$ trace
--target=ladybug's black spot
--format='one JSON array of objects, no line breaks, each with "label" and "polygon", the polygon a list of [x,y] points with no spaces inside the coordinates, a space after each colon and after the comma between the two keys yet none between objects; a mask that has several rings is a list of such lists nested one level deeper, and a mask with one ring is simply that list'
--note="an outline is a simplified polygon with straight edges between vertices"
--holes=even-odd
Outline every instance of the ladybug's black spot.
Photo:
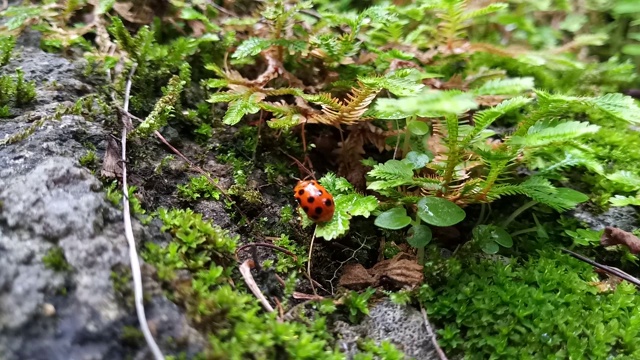
[{"label": "ladybug's black spot", "polygon": [[308,213],[309,211],[309,207],[305,206],[304,205],[303,209],[305,213]]},{"label": "ladybug's black spot", "polygon": [[304,194],[305,192],[305,190],[301,189],[302,190],[298,190],[298,195],[300,195],[300,196]]},{"label": "ladybug's black spot", "polygon": [[315,200],[315,198],[311,196],[307,198],[307,200],[309,203],[313,203]]},{"label": "ladybug's black spot", "polygon": [[318,191],[318,196],[321,196],[323,193],[323,191],[321,190]]},{"label": "ladybug's black spot", "polygon": [[322,214],[323,210],[322,207],[316,207],[314,211],[315,211],[315,213],[319,215]]},{"label": "ladybug's black spot", "polygon": [[331,199],[325,199],[324,202],[325,206],[330,207],[328,206],[332,206],[332,202]]}]

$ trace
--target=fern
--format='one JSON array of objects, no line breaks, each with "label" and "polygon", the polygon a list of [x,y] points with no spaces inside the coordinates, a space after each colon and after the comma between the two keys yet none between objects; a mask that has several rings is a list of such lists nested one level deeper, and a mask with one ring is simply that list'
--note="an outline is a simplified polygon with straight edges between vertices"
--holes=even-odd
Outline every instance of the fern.
[{"label": "fern", "polygon": [[546,179],[539,177],[532,177],[519,184],[500,184],[493,186],[491,190],[487,193],[487,198],[494,200],[506,195],[525,195],[540,203],[544,204],[558,211],[564,211],[573,208],[580,203],[588,200],[587,196],[577,191],[566,188],[556,188]]},{"label": "fern", "polygon": [[534,78],[530,77],[524,77],[522,78],[494,79],[488,81],[478,88],[473,90],[473,92],[476,96],[485,95],[514,95],[522,93],[522,92],[532,90],[534,87]]},{"label": "fern", "polygon": [[475,101],[473,95],[456,90],[446,91],[431,91],[427,90],[416,96],[393,99],[379,99],[375,104],[376,117],[384,119],[403,119],[411,116],[428,117],[436,117],[448,114],[460,114],[470,110],[476,109],[478,105]]},{"label": "fern", "polygon": [[559,95],[553,95],[547,92],[540,90],[536,92],[541,106],[544,107],[546,112],[552,115],[565,114],[572,111],[587,111],[594,108],[609,116],[635,124],[640,124],[640,109],[632,97],[617,93],[608,94],[597,97],[582,97]]},{"label": "fern", "polygon": [[530,128],[527,136],[512,136],[506,142],[511,145],[517,145],[526,148],[540,147],[556,143],[565,142],[581,136],[599,131],[601,127],[587,122],[571,121],[561,122],[554,121],[550,122],[539,122]]},{"label": "fern", "polygon": [[517,97],[504,101],[496,106],[476,113],[473,118],[474,122],[474,129],[468,133],[462,141],[463,145],[461,146],[466,146],[475,141],[476,137],[484,130],[486,129],[501,116],[521,108],[530,103],[533,99],[522,97]]}]

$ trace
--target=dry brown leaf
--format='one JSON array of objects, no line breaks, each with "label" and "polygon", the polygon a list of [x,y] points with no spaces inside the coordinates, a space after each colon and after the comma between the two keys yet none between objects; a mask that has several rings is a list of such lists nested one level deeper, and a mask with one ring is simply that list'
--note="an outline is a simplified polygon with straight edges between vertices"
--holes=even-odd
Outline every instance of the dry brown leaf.
[{"label": "dry brown leaf", "polygon": [[113,5],[113,9],[123,18],[128,21],[132,23],[145,25],[149,24],[153,21],[154,13],[153,9],[146,4],[135,4],[132,2],[117,2]]},{"label": "dry brown leaf", "polygon": [[618,228],[607,226],[600,240],[600,244],[605,247],[617,245],[623,245],[629,248],[630,252],[634,254],[640,253],[640,238],[639,238],[631,233],[625,231]]},{"label": "dry brown leaf", "polygon": [[343,273],[339,281],[339,286],[354,290],[361,290],[366,288],[370,286],[374,286],[375,282],[374,279],[361,264],[351,264],[345,265],[343,269]]},{"label": "dry brown leaf", "polygon": [[391,259],[380,261],[371,268],[367,270],[360,264],[352,264],[345,266],[343,274],[339,281],[339,285],[354,290],[360,290],[370,286],[377,287],[382,286],[392,288],[415,287],[424,281],[423,266],[418,264],[413,256],[407,253],[401,252]]},{"label": "dry brown leaf", "polygon": [[606,292],[615,291],[617,285],[621,283],[623,279],[617,276],[608,273],[600,269],[594,270],[598,273],[604,273],[607,277],[604,281],[599,281],[589,282],[589,286],[590,285],[597,287],[599,292]]},{"label": "dry brown leaf", "polygon": [[123,169],[120,163],[121,158],[120,151],[121,153],[120,146],[114,138],[110,137],[107,143],[107,148],[105,154],[101,171],[101,175],[107,178],[122,178]]}]

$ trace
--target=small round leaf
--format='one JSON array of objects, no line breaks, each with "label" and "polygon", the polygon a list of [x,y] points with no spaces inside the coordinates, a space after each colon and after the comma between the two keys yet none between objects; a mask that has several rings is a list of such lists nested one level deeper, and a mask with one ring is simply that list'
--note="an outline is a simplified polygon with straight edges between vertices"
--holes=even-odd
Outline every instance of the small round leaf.
[{"label": "small round leaf", "polygon": [[386,211],[380,214],[376,219],[374,223],[377,226],[385,229],[394,230],[401,229],[410,224],[412,220],[406,213],[406,209],[403,207],[397,207]]},{"label": "small round leaf", "polygon": [[500,227],[493,227],[491,233],[491,239],[497,243],[498,244],[506,248],[511,248],[513,245],[513,241],[511,236],[507,231]]},{"label": "small round leaf", "polygon": [[445,227],[454,225],[464,220],[466,214],[464,210],[454,203],[445,199],[437,197],[424,197],[417,202],[418,210],[417,214],[420,218],[427,223],[432,225]]},{"label": "small round leaf", "polygon": [[407,127],[410,132],[415,135],[420,136],[425,135],[429,133],[429,127],[425,122],[419,121],[410,121]]},{"label": "small round leaf", "polygon": [[499,245],[496,243],[492,241],[489,241],[485,242],[481,245],[482,251],[488,254],[496,254],[499,250]]},{"label": "small round leaf", "polygon": [[412,151],[407,154],[407,155],[405,159],[402,160],[409,163],[412,165],[413,169],[420,169],[424,167],[429,163],[431,159],[429,155],[425,153],[413,151]]},{"label": "small round leaf", "polygon": [[409,236],[406,241],[414,248],[420,248],[424,247],[431,241],[432,237],[432,231],[428,226],[424,225],[415,225],[409,229]]}]

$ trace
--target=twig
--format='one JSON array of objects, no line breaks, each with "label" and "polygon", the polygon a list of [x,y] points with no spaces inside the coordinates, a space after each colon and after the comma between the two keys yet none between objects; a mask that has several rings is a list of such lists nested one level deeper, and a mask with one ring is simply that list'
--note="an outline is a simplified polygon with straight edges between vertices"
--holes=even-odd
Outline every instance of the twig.
[{"label": "twig", "polygon": [[262,293],[255,281],[251,273],[251,268],[254,260],[247,260],[241,264],[239,269],[242,275],[245,282],[254,295],[256,296],[262,305],[267,311],[272,312],[275,310],[273,308]]},{"label": "twig", "polygon": [[315,241],[317,228],[315,226],[313,235],[311,241],[309,251],[307,266],[307,275],[308,275],[312,291],[313,291],[314,295],[317,295],[317,292],[315,288],[313,280],[311,276],[311,275],[312,253],[314,241]]},{"label": "twig", "polygon": [[[123,215],[125,230],[125,235],[128,241],[130,260],[134,286],[134,293],[136,310],[141,330],[150,349],[153,355],[156,360],[164,360],[164,356],[155,341],[148,326],[143,303],[143,291],[140,265],[131,223],[128,194],[126,163],[126,150],[127,128],[130,124],[130,120],[127,116],[123,116],[122,143],[122,178],[123,204]],[[123,108],[127,111],[129,104],[129,100],[132,78],[138,64],[134,64],[131,69],[126,83],[124,104]]]},{"label": "twig", "polygon": [[237,249],[235,255],[237,259],[238,257],[238,253],[250,247],[257,246],[266,247],[274,249],[293,257],[294,261],[297,261],[297,256],[291,252],[283,248],[273,244],[267,243],[250,243],[244,245]]},{"label": "twig", "polygon": [[427,314],[425,310],[421,304],[421,310],[425,324],[426,329],[427,331],[427,335],[431,340],[432,344],[434,347],[437,353],[440,360],[447,360],[447,358],[445,354],[439,345],[437,341],[435,333],[432,328],[427,316]]},{"label": "twig", "polygon": [[640,287],[640,280],[636,278],[617,268],[608,266],[600,264],[592,260],[581,255],[564,248],[561,249],[561,250],[580,260],[585,262],[606,272],[621,278],[639,287]]}]

